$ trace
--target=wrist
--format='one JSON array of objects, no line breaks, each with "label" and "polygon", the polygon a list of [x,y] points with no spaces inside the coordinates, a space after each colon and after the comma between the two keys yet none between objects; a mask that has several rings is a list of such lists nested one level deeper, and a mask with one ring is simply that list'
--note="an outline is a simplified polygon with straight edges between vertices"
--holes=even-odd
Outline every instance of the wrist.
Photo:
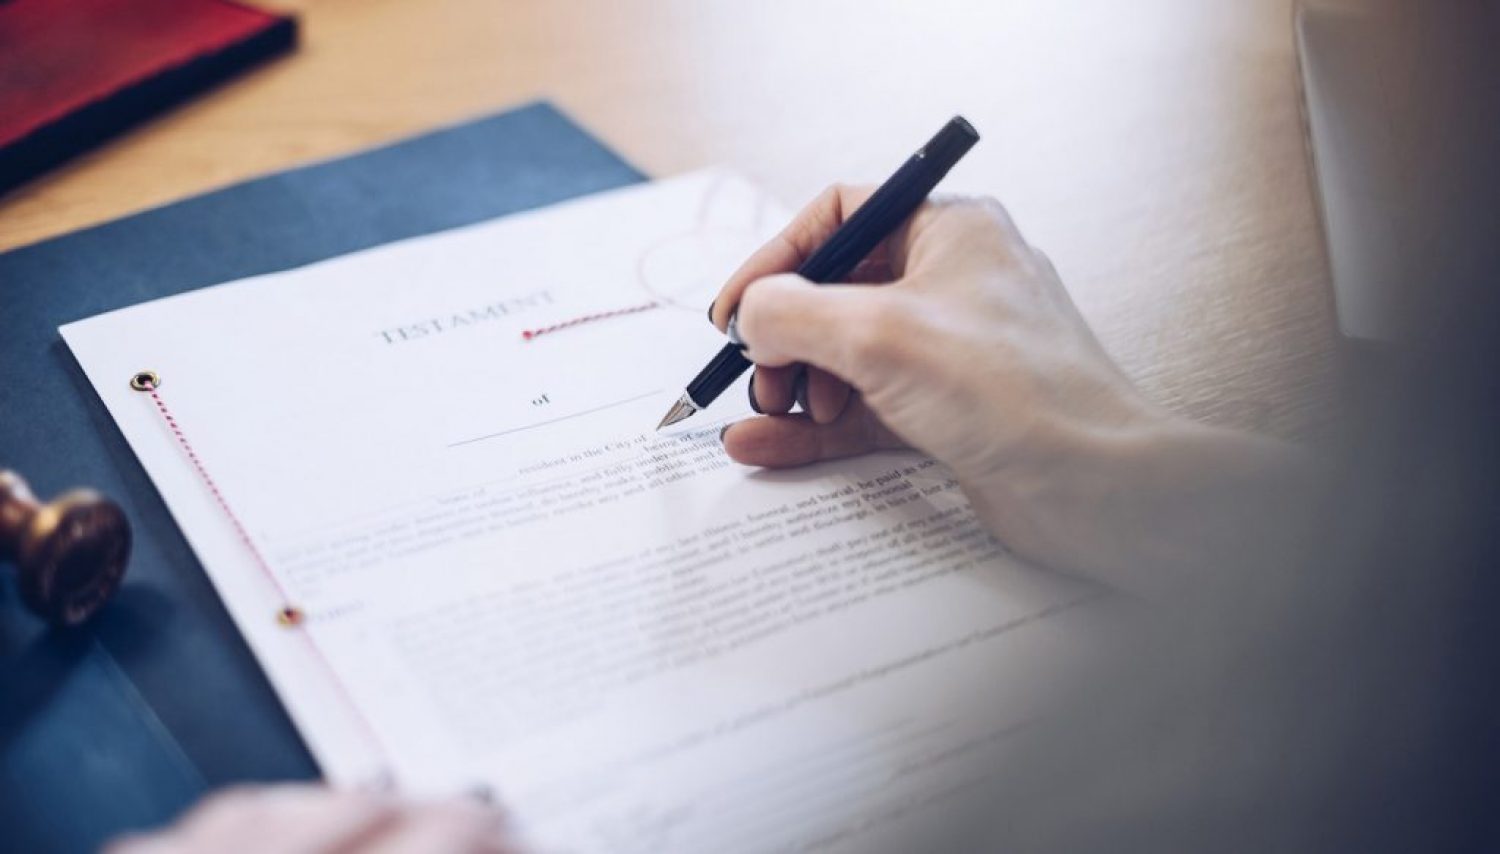
[{"label": "wrist", "polygon": [[965,487],[979,515],[1006,546],[1024,558],[1125,588],[1155,594],[1214,570],[1227,571],[1235,561],[1272,552],[1262,545],[1285,535],[1296,512],[1301,454],[1284,444],[1244,433],[1207,426],[1148,407],[1130,418],[1104,425],[1053,430],[1034,454]]}]

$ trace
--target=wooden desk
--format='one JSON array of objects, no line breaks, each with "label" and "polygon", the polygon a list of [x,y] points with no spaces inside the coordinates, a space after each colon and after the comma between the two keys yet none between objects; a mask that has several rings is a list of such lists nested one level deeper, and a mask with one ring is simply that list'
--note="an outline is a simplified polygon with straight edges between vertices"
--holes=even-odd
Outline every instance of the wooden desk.
[{"label": "wooden desk", "polygon": [[458,0],[332,0],[282,4],[303,14],[302,49],[0,199],[0,249],[13,247],[297,163],[334,156],[542,96],[553,100],[648,173],[662,176],[717,163],[729,164],[796,206],[832,180],[878,181],[951,113],[963,111],[986,137],[949,179],[946,188],[1001,197],[1032,241],[1049,253],[1108,348],[1157,400],[1198,417],[1296,436],[1311,434],[1329,418],[1334,337],[1331,298],[1304,150],[1289,0],[775,0],[771,2],[564,0],[549,2]]}]

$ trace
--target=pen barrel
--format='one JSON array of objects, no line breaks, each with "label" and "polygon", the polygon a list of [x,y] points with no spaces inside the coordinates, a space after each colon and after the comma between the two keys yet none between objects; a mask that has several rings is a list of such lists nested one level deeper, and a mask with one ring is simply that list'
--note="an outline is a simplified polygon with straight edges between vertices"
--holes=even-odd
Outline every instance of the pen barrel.
[{"label": "pen barrel", "polygon": [[826,284],[843,280],[884,240],[915,212],[947,173],[979,139],[977,131],[962,117],[956,116],[951,120],[877,189],[834,233],[797,268],[797,274],[815,283]]},{"label": "pen barrel", "polygon": [[687,394],[697,408],[704,408],[726,388],[730,385],[753,364],[744,354],[743,346],[731,343],[724,346],[686,387]]},{"label": "pen barrel", "polygon": [[941,176],[934,176],[926,164],[914,157],[906,162],[889,180],[875,191],[826,242],[811,254],[796,270],[796,274],[818,285],[843,281],[897,227],[919,207]]}]

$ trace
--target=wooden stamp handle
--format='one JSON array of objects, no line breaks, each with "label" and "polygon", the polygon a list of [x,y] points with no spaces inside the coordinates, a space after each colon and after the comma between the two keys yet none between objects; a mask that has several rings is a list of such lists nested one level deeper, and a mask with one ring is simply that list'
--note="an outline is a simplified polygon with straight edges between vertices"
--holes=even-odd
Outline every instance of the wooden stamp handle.
[{"label": "wooden stamp handle", "polygon": [[29,608],[58,626],[78,625],[96,613],[116,593],[125,570],[131,543],[131,529],[123,512],[115,503],[89,490],[73,490],[44,505],[35,498],[26,482],[17,473],[0,469],[0,559],[16,563],[21,597]]}]

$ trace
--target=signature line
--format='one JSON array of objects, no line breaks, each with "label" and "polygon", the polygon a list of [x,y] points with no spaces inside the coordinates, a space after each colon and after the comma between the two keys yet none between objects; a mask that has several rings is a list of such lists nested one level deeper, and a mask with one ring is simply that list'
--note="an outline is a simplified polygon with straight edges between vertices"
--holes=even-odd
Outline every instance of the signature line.
[{"label": "signature line", "polygon": [[663,390],[655,390],[611,403],[606,404],[590,409],[548,420],[462,440],[451,443],[446,447],[452,448],[513,434],[549,425],[595,413],[634,402],[649,397],[661,394]]}]

